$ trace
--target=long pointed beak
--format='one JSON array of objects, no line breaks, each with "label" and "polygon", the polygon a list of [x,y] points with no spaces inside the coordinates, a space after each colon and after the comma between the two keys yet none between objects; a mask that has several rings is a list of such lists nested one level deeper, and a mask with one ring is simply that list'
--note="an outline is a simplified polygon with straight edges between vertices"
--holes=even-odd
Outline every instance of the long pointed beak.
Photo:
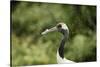
[{"label": "long pointed beak", "polygon": [[43,35],[46,34],[50,32],[57,31],[57,29],[58,28],[54,27],[50,29],[46,29],[44,32],[40,33]]}]

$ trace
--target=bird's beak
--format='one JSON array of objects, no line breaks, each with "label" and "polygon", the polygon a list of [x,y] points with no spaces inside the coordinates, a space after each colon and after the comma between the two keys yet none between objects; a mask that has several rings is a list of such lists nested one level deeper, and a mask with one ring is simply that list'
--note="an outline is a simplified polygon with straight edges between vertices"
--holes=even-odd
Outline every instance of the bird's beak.
[{"label": "bird's beak", "polygon": [[54,27],[50,29],[46,29],[44,32],[40,33],[43,35],[46,34],[50,32],[57,31],[57,29],[58,28]]}]

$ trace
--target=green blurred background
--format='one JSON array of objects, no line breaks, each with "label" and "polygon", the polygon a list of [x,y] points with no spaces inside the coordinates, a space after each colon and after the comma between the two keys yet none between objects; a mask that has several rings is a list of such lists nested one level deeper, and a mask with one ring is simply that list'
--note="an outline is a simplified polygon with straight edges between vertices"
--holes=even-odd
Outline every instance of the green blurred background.
[{"label": "green blurred background", "polygon": [[11,43],[11,64],[14,65],[24,65],[49,64],[56,64],[56,53],[60,43],[61,38],[61,34],[57,32],[48,33],[47,35],[43,36],[41,36],[41,32],[48,28],[50,28],[56,25],[58,22],[55,21],[61,21],[65,22],[68,26],[70,31],[69,38],[66,44],[65,45],[65,50],[64,54],[67,59],[77,62],[85,62],[96,61],[96,6],[78,5],[69,5],[65,4],[47,3],[32,2],[16,1],[11,1],[11,39],[12,39]]}]

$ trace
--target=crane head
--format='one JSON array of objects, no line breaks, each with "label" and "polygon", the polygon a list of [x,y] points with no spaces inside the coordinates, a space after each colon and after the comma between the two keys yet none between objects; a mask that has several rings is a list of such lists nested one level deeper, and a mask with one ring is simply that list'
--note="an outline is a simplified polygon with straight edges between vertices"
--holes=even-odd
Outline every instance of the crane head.
[{"label": "crane head", "polygon": [[69,34],[69,31],[67,25],[64,23],[58,23],[56,26],[50,29],[47,29],[41,33],[42,35],[46,34],[50,32],[57,31],[63,33],[65,31],[67,31]]}]

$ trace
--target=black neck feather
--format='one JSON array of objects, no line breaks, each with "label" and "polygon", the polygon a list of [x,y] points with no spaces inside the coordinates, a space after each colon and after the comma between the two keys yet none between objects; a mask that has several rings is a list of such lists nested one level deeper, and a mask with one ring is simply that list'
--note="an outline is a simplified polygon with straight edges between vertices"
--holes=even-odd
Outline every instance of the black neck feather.
[{"label": "black neck feather", "polygon": [[68,34],[66,30],[60,33],[64,34],[62,35],[64,36],[60,44],[59,51],[58,49],[60,57],[64,58],[64,46],[67,38],[67,34]]}]

